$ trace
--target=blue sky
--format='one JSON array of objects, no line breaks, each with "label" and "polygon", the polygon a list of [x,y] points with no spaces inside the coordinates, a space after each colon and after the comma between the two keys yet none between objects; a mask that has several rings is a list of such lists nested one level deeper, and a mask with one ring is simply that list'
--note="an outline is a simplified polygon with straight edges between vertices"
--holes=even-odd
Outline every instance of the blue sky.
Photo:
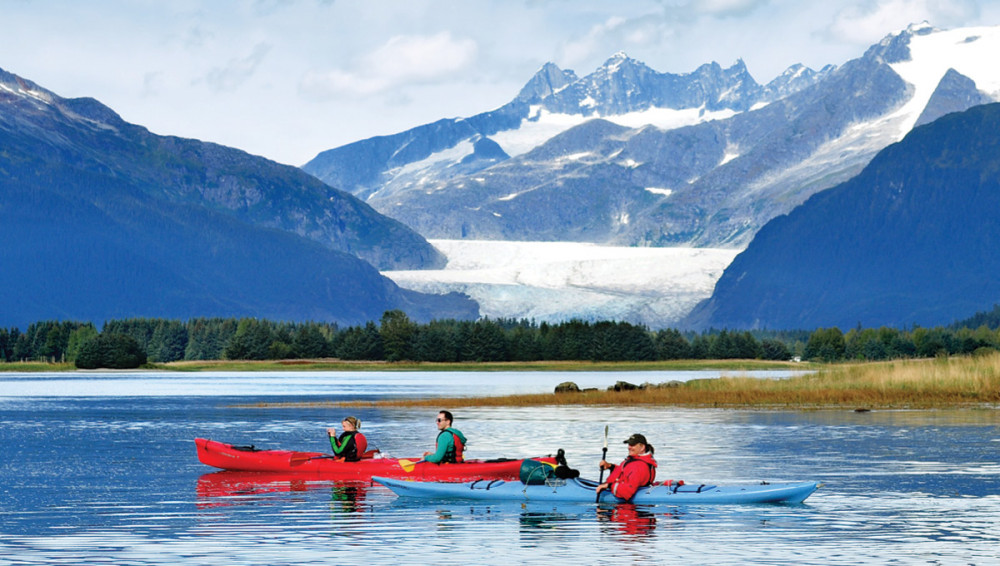
[{"label": "blue sky", "polygon": [[1000,24],[1000,0],[823,0],[620,0],[616,2],[592,0],[260,0],[234,1],[90,0],[86,1],[0,0],[0,68],[34,81],[64,97],[94,96],[130,121],[160,134],[197,138],[237,147],[284,163],[301,165],[323,150],[376,135],[389,134],[438,119],[473,115],[506,104],[546,61],[585,76],[619,50],[661,72],[685,73],[714,60],[727,67],[741,57],[757,82],[766,83],[795,62],[816,68],[853,59],[888,33],[924,20],[939,28]]}]

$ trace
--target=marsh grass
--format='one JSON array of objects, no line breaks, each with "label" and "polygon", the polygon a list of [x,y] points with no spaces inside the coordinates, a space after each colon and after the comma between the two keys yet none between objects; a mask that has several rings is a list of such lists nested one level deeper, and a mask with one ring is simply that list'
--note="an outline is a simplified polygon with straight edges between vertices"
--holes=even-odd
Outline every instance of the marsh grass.
[{"label": "marsh grass", "polygon": [[39,362],[33,361],[31,362],[0,362],[0,372],[58,372],[73,371],[77,369],[72,363],[61,363]]},{"label": "marsh grass", "polygon": [[[578,393],[515,395],[496,397],[399,400],[309,404],[323,406],[433,407],[578,405],[587,406],[626,406],[651,405],[706,407],[801,408],[933,408],[995,406],[1000,404],[1000,353],[977,357],[962,357],[828,366],[815,373],[786,379],[767,379],[729,375],[714,379],[694,380],[673,386],[658,385],[632,391],[586,391]],[[292,404],[262,404],[261,406],[288,406]]]}]

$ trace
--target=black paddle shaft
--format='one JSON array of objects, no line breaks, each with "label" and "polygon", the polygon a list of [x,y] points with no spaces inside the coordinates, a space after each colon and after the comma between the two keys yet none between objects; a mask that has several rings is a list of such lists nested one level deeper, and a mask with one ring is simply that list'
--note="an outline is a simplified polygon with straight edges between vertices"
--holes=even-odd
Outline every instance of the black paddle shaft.
[{"label": "black paddle shaft", "polygon": [[[599,483],[603,483],[603,477],[605,469],[601,466],[599,477]],[[607,448],[606,445],[603,449],[602,454],[602,461],[606,461]]]}]

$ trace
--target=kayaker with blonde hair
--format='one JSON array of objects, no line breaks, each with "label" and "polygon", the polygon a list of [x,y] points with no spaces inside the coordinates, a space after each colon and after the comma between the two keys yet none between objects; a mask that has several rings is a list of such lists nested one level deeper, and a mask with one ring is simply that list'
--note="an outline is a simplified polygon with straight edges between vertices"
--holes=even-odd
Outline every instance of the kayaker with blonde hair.
[{"label": "kayaker with blonde hair", "polygon": [[346,461],[351,462],[359,461],[364,455],[367,449],[367,442],[365,437],[359,430],[362,422],[357,418],[353,416],[349,416],[344,418],[342,422],[343,432],[337,438],[335,426],[327,429],[328,435],[334,455],[342,458]]},{"label": "kayaker with blonde hair", "polygon": [[622,463],[616,466],[602,459],[599,465],[602,470],[610,469],[611,471],[607,481],[596,486],[598,496],[603,490],[609,490],[616,496],[625,500],[630,500],[639,488],[652,484],[655,479],[655,475],[657,464],[653,457],[654,447],[650,445],[642,434],[633,434],[623,442],[628,445],[628,455]]}]

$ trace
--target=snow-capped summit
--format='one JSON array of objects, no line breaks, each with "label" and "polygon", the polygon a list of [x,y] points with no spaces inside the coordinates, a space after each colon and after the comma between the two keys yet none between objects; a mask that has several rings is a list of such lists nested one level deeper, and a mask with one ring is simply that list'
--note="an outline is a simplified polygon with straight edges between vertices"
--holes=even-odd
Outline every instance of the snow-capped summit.
[{"label": "snow-capped summit", "polygon": [[[365,197],[375,208],[406,223],[428,237],[527,240],[569,240],[636,245],[743,246],[770,218],[787,212],[813,194],[855,175],[881,148],[902,138],[914,125],[982,102],[1000,99],[1000,67],[992,63],[1000,49],[1000,27],[939,30],[924,22],[890,34],[856,59],[814,71],[796,63],[764,87],[755,81],[741,59],[726,69],[713,61],[685,74],[661,73],[619,51],[588,75],[579,77],[552,64],[545,64],[510,105],[462,120],[436,123],[391,136],[367,140],[321,153],[304,168],[332,185]],[[488,139],[503,151],[490,151],[491,159],[469,159],[477,139]]]}]

